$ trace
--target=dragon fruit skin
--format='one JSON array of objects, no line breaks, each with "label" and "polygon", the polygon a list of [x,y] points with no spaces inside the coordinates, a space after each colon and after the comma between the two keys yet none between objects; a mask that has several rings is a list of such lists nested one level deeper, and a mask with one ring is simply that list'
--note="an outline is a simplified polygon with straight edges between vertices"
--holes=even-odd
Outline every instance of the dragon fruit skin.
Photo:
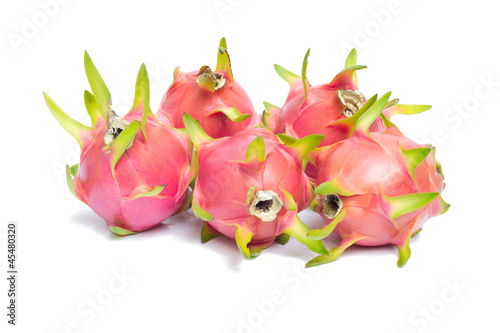
[{"label": "dragon fruit skin", "polygon": [[265,128],[250,128],[237,133],[233,136],[213,140],[204,132],[196,121],[186,114],[184,120],[188,132],[196,148],[198,156],[198,171],[193,193],[193,211],[196,216],[205,221],[202,233],[202,243],[222,234],[235,240],[242,253],[248,258],[257,256],[263,248],[270,246],[275,241],[284,245],[291,235],[317,253],[326,254],[326,249],[321,241],[308,239],[306,235],[310,230],[298,217],[298,213],[307,207],[312,197],[312,190],[307,177],[302,170],[302,161],[305,155],[319,144],[322,136],[316,135],[305,138],[294,145],[287,146],[279,141],[272,132]]},{"label": "dragon fruit skin", "polygon": [[[275,134],[284,133],[295,138],[300,138],[312,134],[324,134],[326,139],[322,141],[321,146],[327,146],[347,138],[346,132],[337,126],[337,121],[344,119],[357,111],[366,100],[359,91],[356,71],[366,68],[366,66],[356,64],[357,60],[357,53],[354,48],[348,56],[343,70],[335,76],[333,80],[326,84],[311,86],[306,76],[309,53],[309,49],[304,58],[301,77],[290,72],[279,65],[275,65],[276,72],[290,85],[290,90],[286,101],[281,109],[269,103],[264,103],[266,109],[263,115],[263,121]],[[430,106],[422,105],[400,105],[397,99],[390,102],[385,106],[384,115],[389,119],[396,114],[415,114],[430,109]],[[386,129],[381,118],[377,118],[370,127],[370,132],[378,132]],[[347,101],[353,101],[351,96],[358,98],[356,107],[352,107]],[[341,100],[340,95],[345,99]]]},{"label": "dragon fruit skin", "polygon": [[85,92],[85,103],[92,121],[93,128],[82,125],[65,114],[49,96],[45,94],[47,104],[55,117],[65,129],[76,138],[81,147],[80,163],[67,169],[68,186],[75,196],[85,203],[98,215],[106,221],[112,231],[119,235],[126,235],[150,229],[181,210],[189,208],[190,198],[188,187],[196,171],[191,165],[192,146],[186,133],[176,129],[166,127],[155,118],[149,107],[149,83],[146,68],[142,65],[137,78],[135,100],[132,109],[122,118],[116,115],[110,108],[111,96],[101,77],[87,53],[85,53],[85,68],[93,93]]},{"label": "dragon fruit skin", "polygon": [[256,125],[260,120],[254,109],[251,100],[241,85],[234,80],[225,39],[222,38],[218,52],[217,65],[215,73],[207,66],[203,66],[200,70],[187,73],[180,72],[178,66],[174,73],[174,81],[163,97],[157,117],[160,121],[173,124],[175,128],[184,128],[183,113],[187,113],[200,122],[201,126],[211,137],[218,138],[232,135],[242,130]]},{"label": "dragon fruit skin", "polygon": [[314,239],[322,239],[333,231],[342,238],[340,245],[330,250],[328,256],[319,256],[309,262],[308,267],[333,261],[339,257],[345,249],[353,244],[372,246],[394,244],[399,250],[398,266],[404,266],[410,255],[409,240],[429,218],[446,212],[450,206],[442,199],[441,194],[445,186],[439,164],[435,160],[433,147],[418,144],[405,137],[386,117],[382,116],[387,130],[382,132],[368,133],[369,126],[381,113],[391,94],[386,94],[376,102],[372,99],[354,116],[343,122],[346,127],[350,127],[350,138],[314,152],[313,162],[318,170],[316,181],[317,200],[311,204],[321,215],[327,226],[310,232],[308,236]]}]

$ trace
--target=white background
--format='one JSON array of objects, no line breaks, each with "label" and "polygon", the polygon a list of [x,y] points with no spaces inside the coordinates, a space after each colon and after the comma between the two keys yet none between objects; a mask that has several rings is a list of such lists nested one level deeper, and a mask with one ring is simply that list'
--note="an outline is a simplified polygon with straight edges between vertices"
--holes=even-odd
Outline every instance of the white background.
[{"label": "white background", "polygon": [[[499,296],[498,243],[498,127],[500,123],[500,60],[498,7],[491,0],[461,1],[267,1],[263,0],[135,1],[29,1],[3,1],[0,10],[1,38],[1,205],[0,214],[1,228],[0,265],[6,273],[6,222],[17,221],[19,242],[18,327],[6,325],[7,284],[3,272],[0,285],[0,326],[16,332],[292,332],[307,331],[350,332],[498,332]],[[448,213],[430,220],[411,242],[412,255],[405,268],[396,268],[397,250],[390,246],[371,248],[352,247],[335,263],[305,270],[302,266],[315,255],[293,239],[285,246],[273,245],[254,260],[245,260],[234,243],[222,237],[201,246],[199,239],[201,224],[188,211],[153,230],[122,239],[111,234],[103,220],[70,194],[64,180],[63,165],[77,162],[78,146],[51,115],[44,102],[42,91],[48,92],[65,111],[81,122],[90,123],[84,108],[83,91],[89,89],[83,66],[84,49],[88,50],[113,95],[114,103],[122,115],[130,105],[136,74],[142,62],[146,62],[152,87],[152,109],[156,109],[177,65],[187,72],[205,65],[215,66],[218,42],[225,35],[235,77],[245,88],[260,113],[263,100],[282,106],[289,87],[274,71],[275,62],[298,74],[306,49],[311,48],[308,75],[311,84],[327,83],[344,66],[346,48],[358,48],[358,63],[369,66],[358,73],[361,91],[367,96],[390,91],[404,103],[431,104],[434,108],[423,114],[409,117],[399,116],[393,120],[409,137],[422,143],[433,141],[446,176],[445,200],[453,205]],[[312,226],[321,226],[320,217],[305,211],[302,219]],[[325,243],[331,249],[339,240],[331,237]],[[96,311],[91,306],[92,299],[97,299]],[[115,279],[125,273],[125,282]]]}]

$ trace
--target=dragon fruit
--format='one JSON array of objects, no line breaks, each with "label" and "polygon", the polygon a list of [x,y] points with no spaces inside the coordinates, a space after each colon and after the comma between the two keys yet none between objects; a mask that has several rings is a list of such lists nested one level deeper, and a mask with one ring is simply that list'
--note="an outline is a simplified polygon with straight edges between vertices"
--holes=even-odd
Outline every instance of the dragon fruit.
[{"label": "dragon fruit", "polygon": [[254,110],[251,100],[241,86],[234,80],[225,38],[222,38],[218,51],[217,66],[214,73],[209,66],[202,66],[200,70],[187,73],[180,72],[178,66],[174,73],[174,81],[163,97],[157,117],[161,122],[172,123],[175,128],[183,128],[183,113],[187,113],[199,122],[202,127],[211,137],[216,138],[232,135],[246,128],[252,127],[260,121]]},{"label": "dragon fruit", "polygon": [[321,241],[305,237],[310,230],[298,217],[298,213],[307,207],[312,197],[312,189],[302,169],[302,161],[305,155],[319,144],[323,136],[319,135],[311,135],[289,146],[282,144],[271,131],[265,128],[252,128],[241,131],[232,136],[214,140],[208,136],[193,118],[185,113],[184,118],[185,126],[198,154],[198,173],[194,187],[192,207],[195,215],[204,221],[202,232],[202,242],[206,242],[215,237],[222,235],[232,238],[246,258],[256,257],[264,249],[275,241],[284,245],[292,235],[311,250],[321,254],[327,254],[326,249]]},{"label": "dragon fruit", "polygon": [[[365,104],[366,100],[364,96],[358,89],[357,71],[366,68],[366,66],[356,64],[357,60],[357,53],[354,48],[348,56],[343,70],[335,76],[333,80],[329,83],[315,86],[311,86],[307,78],[306,74],[310,49],[305,55],[302,68],[302,78],[275,64],[276,71],[290,86],[290,90],[286,101],[281,109],[269,103],[264,103],[266,109],[263,114],[263,121],[275,134],[284,133],[295,138],[300,138],[312,134],[325,134],[325,138],[320,145],[327,146],[347,138],[347,133],[344,127],[337,124],[338,121],[352,116]],[[396,114],[414,114],[430,109],[430,106],[422,105],[406,105],[396,104],[400,101],[396,99],[391,101],[385,106],[384,115],[389,119]],[[385,127],[380,116],[371,125],[370,132],[384,131]]]},{"label": "dragon fruit", "polygon": [[131,110],[122,118],[111,109],[111,96],[99,73],[85,51],[85,69],[93,94],[85,90],[85,105],[92,121],[92,127],[86,126],[74,120],[61,110],[51,98],[44,93],[45,100],[52,113],[58,121],[79,143],[81,150],[80,164],[72,167],[67,166],[67,176],[68,186],[74,195],[89,206],[98,215],[106,221],[111,231],[119,235],[128,235],[154,227],[172,215],[190,206],[190,198],[188,187],[197,170],[191,164],[192,145],[185,131],[166,127],[159,122],[150,110],[149,101],[149,81],[145,65],[141,66],[137,79],[134,103]]},{"label": "dragon fruit", "polygon": [[[316,257],[307,264],[308,267],[331,262],[338,258],[346,248],[354,244],[369,246],[393,244],[399,249],[398,266],[403,266],[409,258],[411,252],[409,246],[410,238],[419,231],[424,223],[431,217],[439,215],[447,211],[450,206],[442,199],[441,194],[445,186],[440,166],[436,161],[434,147],[417,144],[406,137],[381,113],[389,100],[390,92],[375,102],[376,96],[372,97],[356,114],[349,118],[339,121],[350,137],[331,146],[319,148],[311,153],[311,158],[318,171],[315,191],[318,197],[310,205],[319,212],[327,225],[323,228],[311,231],[308,235],[311,239],[322,239],[333,231],[342,238],[339,246],[329,250],[329,254]],[[379,118],[383,120],[386,130],[382,132],[369,133],[370,126]]]}]

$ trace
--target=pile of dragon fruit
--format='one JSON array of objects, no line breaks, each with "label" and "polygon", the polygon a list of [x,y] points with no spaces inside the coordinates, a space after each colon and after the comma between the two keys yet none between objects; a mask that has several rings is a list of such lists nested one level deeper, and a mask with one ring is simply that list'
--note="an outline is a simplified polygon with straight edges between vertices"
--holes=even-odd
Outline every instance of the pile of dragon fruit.
[{"label": "pile of dragon fruit", "polygon": [[[394,244],[399,251],[398,266],[403,266],[410,257],[409,241],[429,218],[446,212],[450,206],[440,196],[445,186],[441,166],[436,160],[434,146],[419,144],[404,136],[391,120],[397,114],[411,115],[428,110],[431,106],[399,104],[399,99],[390,99],[390,93],[367,98],[359,91],[356,72],[367,66],[357,65],[357,50],[351,50],[343,69],[329,83],[312,86],[306,76],[309,52],[305,56],[300,77],[275,64],[276,71],[291,87],[284,105],[280,108],[265,102],[262,116],[256,113],[246,92],[234,79],[224,37],[218,49],[215,71],[208,66],[186,73],[176,68],[173,82],[164,96],[155,115],[150,108],[149,80],[145,65],[141,65],[136,81],[134,102],[130,111],[122,117],[113,111],[110,92],[89,56],[85,51],[84,64],[91,90],[84,93],[85,106],[91,119],[91,128],[69,117],[48,95],[43,94],[48,107],[62,127],[76,139],[81,149],[80,163],[67,168],[67,183],[72,193],[105,220],[112,232],[123,237],[153,228],[170,217],[190,209],[200,221],[202,243],[219,236],[231,237],[245,258],[253,258],[275,242],[284,245],[291,236],[319,255],[308,262],[307,267],[333,262],[352,244],[367,246]],[[298,213],[309,208],[321,216],[326,226],[313,230],[299,218]],[[333,232],[341,238],[338,246],[328,250],[322,240]]]}]

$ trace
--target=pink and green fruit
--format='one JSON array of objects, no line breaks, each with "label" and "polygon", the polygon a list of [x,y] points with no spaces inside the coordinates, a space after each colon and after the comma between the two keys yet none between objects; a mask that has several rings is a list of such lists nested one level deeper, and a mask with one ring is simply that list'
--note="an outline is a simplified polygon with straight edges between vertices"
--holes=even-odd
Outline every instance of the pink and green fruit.
[{"label": "pink and green fruit", "polygon": [[[347,129],[341,121],[352,116],[366,103],[366,99],[359,89],[356,71],[366,68],[366,66],[357,64],[357,53],[354,48],[348,56],[344,68],[329,83],[313,86],[309,82],[306,75],[310,51],[308,50],[304,58],[302,69],[302,77],[290,72],[279,65],[275,65],[276,72],[290,85],[290,90],[284,105],[280,108],[265,102],[266,110],[263,115],[263,122],[275,133],[283,133],[295,138],[300,138],[313,134],[323,134],[326,138],[322,141],[321,146],[331,145],[348,137]],[[430,109],[430,106],[422,105],[406,105],[398,104],[399,100],[395,98],[384,106],[384,115],[389,119],[396,114],[414,114]],[[385,130],[384,124],[380,116],[370,126],[370,132],[376,132]]]},{"label": "pink and green fruit", "polygon": [[81,150],[80,163],[67,169],[68,186],[75,196],[88,205],[93,211],[107,222],[111,231],[119,235],[126,235],[150,229],[174,214],[190,207],[189,183],[195,177],[196,169],[192,165],[192,145],[185,131],[167,127],[160,123],[151,112],[149,104],[149,81],[146,69],[142,64],[137,78],[134,103],[131,110],[123,117],[118,116],[111,108],[111,96],[108,89],[87,53],[85,53],[85,68],[92,92],[86,91],[84,95],[86,108],[92,121],[92,128],[71,119],[48,95],[44,94],[47,105],[56,119],[79,143]]},{"label": "pink and green fruit", "polygon": [[199,70],[186,73],[180,72],[178,66],[174,73],[174,81],[163,97],[157,117],[161,121],[171,124],[177,128],[184,128],[183,114],[187,113],[192,116],[211,137],[218,138],[232,135],[242,130],[256,125],[260,120],[256,113],[249,97],[239,83],[234,80],[229,56],[225,39],[223,38],[218,49],[217,64],[215,72],[208,66],[202,66]]},{"label": "pink and green fruit", "polygon": [[280,142],[272,132],[265,128],[254,128],[243,130],[230,137],[214,139],[207,135],[193,118],[185,113],[184,120],[186,128],[195,146],[198,156],[198,171],[193,193],[193,211],[196,216],[205,221],[202,233],[202,241],[206,242],[216,236],[223,235],[235,240],[242,253],[248,258],[257,256],[263,248],[270,246],[275,241],[282,244],[286,243],[290,236],[307,245],[309,249],[321,254],[327,254],[326,249],[321,241],[309,239],[306,235],[311,230],[298,218],[298,213],[307,207],[312,197],[312,188],[302,168],[304,156],[318,145],[324,136],[318,135],[309,136],[288,146]]},{"label": "pink and green fruit", "polygon": [[[442,199],[441,194],[445,186],[440,166],[435,159],[434,148],[429,145],[420,145],[407,138],[382,113],[390,95],[390,92],[376,101],[375,95],[356,114],[344,121],[347,130],[348,138],[333,145],[318,149],[312,153],[312,163],[317,167],[316,188],[317,199],[310,205],[320,214],[327,225],[323,228],[314,230],[309,233],[310,239],[323,239],[333,231],[341,237],[340,245],[330,250],[328,255],[317,256],[306,265],[313,266],[334,261],[351,245],[375,246],[393,244],[399,249],[398,266],[404,265],[410,257],[409,241],[411,237],[419,231],[428,219],[446,212],[450,206]],[[379,118],[384,122],[385,131],[369,133],[370,126]]]}]

